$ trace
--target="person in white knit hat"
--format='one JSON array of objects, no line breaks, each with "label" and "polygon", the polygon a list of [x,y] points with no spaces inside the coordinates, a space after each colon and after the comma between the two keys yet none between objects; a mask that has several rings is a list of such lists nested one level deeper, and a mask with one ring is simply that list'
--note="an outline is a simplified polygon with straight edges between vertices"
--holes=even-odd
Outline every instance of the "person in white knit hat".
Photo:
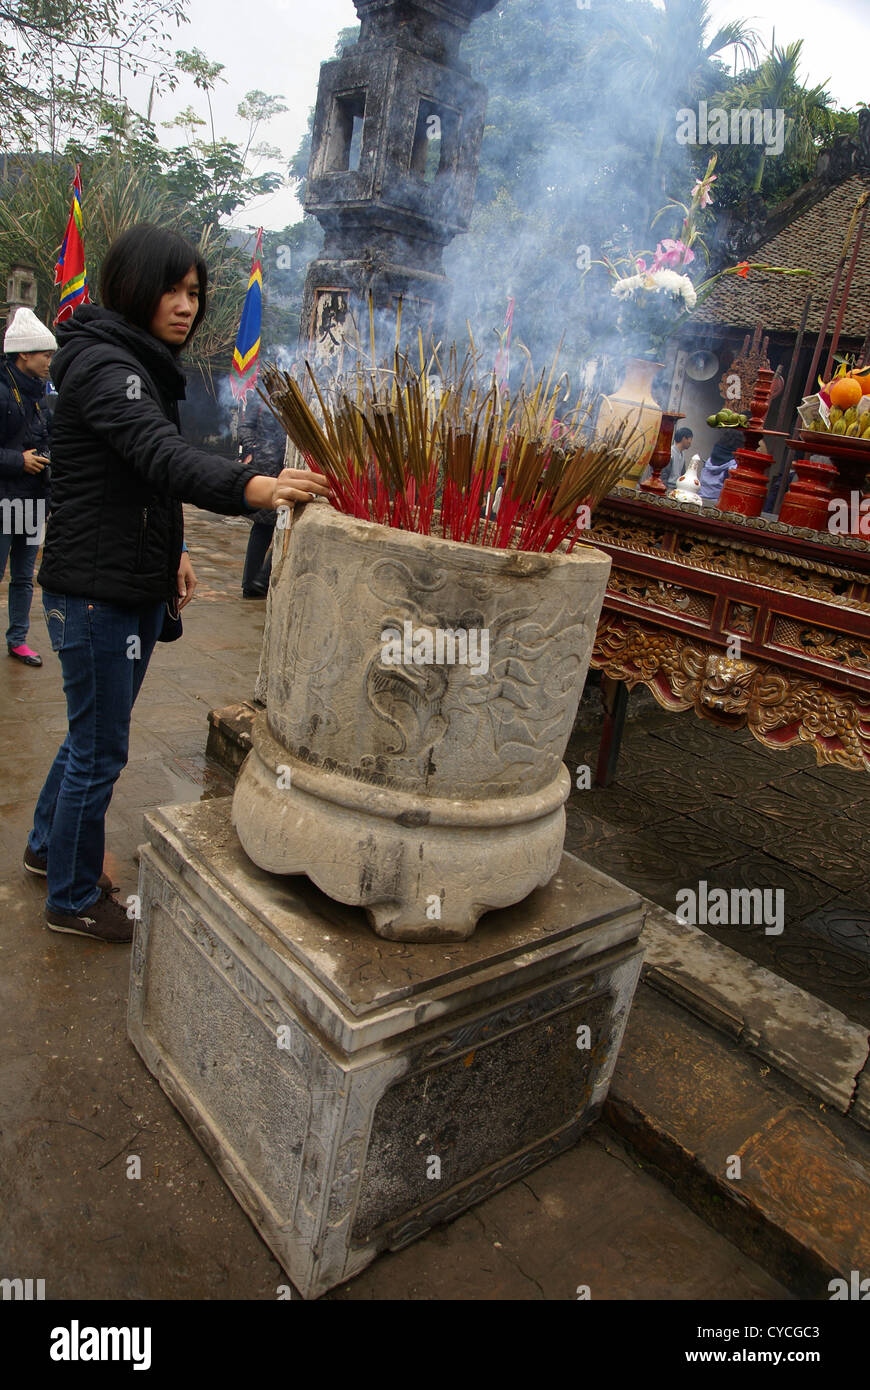
[{"label": "person in white knit hat", "polygon": [[9,624],[6,634],[8,655],[27,665],[42,666],[41,657],[27,644],[33,588],[33,574],[48,504],[50,415],[42,406],[53,352],[58,345],[52,333],[28,307],[18,307],[4,337],[5,360],[0,365],[0,581],[5,575],[7,559],[11,568],[8,596]]}]

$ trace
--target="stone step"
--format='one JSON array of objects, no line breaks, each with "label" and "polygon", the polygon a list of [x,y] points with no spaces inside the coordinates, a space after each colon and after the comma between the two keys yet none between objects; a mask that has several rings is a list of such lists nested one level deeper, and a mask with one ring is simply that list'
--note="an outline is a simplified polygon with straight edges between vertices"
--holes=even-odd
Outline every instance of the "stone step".
[{"label": "stone step", "polygon": [[206,750],[207,756],[213,759],[227,772],[235,777],[251,748],[251,729],[259,708],[247,700],[238,703],[210,710],[208,714],[209,729]]},{"label": "stone step", "polygon": [[800,1298],[830,1299],[832,1279],[870,1278],[870,1140],[855,1126],[735,1044],[644,984],[639,986],[605,1112],[605,1120],[639,1154],[648,1160],[686,1204]]}]

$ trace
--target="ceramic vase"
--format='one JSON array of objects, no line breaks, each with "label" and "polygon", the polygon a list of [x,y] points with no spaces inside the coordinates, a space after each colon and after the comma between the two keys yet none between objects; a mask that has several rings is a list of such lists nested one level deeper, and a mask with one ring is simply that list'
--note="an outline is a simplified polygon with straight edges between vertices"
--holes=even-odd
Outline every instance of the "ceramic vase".
[{"label": "ceramic vase", "polygon": [[652,395],[652,382],[663,364],[632,357],[626,363],[622,382],[613,394],[602,399],[596,430],[601,434],[625,421],[639,432],[631,446],[632,461],[625,474],[619,481],[618,486],[632,487],[636,486],[652,456],[659,436],[663,412]]}]

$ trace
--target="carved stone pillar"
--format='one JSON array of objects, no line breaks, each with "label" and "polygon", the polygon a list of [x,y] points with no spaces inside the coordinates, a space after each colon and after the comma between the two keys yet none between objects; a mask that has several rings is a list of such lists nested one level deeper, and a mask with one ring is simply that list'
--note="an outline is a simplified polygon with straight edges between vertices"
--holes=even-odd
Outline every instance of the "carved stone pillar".
[{"label": "carved stone pillar", "polygon": [[367,322],[367,298],[371,290],[376,309],[392,311],[400,295],[404,296],[403,325],[409,332],[442,337],[448,285],[442,262],[443,248],[470,224],[487,95],[459,59],[459,44],[473,19],[494,7],[496,0],[354,0],[362,25],[360,39],[342,57],[322,64],[315,115],[305,206],[323,225],[327,236],[321,255],[310,264],[304,294],[299,338],[320,353],[338,352],[352,321]]}]

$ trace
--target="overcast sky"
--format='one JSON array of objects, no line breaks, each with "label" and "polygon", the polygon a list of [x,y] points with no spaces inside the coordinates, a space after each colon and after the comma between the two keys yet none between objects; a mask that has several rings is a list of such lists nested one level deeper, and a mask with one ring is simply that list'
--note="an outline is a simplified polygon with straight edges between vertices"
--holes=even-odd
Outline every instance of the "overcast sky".
[{"label": "overcast sky", "polygon": [[[261,137],[280,147],[287,158],[294,152],[305,130],[309,108],[315,103],[320,62],[332,56],[338,30],[357,23],[353,0],[217,0],[189,0],[190,23],[179,31],[178,47],[202,49],[212,61],[224,63],[227,85],[219,87],[215,100],[217,133],[241,140],[245,126],[235,115],[235,107],[249,89],[282,95],[289,111],[271,122]],[[711,0],[714,25],[738,18],[751,22],[767,45],[774,30],[778,46],[801,38],[805,39],[803,76],[814,83],[825,82],[837,105],[848,107],[870,99],[870,0],[726,0]],[[234,219],[237,225],[262,224],[268,228],[280,228],[299,218],[299,206],[286,188],[257,204],[251,204]],[[190,83],[182,86],[155,110],[157,120],[168,119],[189,102],[200,110],[201,96]]]}]

